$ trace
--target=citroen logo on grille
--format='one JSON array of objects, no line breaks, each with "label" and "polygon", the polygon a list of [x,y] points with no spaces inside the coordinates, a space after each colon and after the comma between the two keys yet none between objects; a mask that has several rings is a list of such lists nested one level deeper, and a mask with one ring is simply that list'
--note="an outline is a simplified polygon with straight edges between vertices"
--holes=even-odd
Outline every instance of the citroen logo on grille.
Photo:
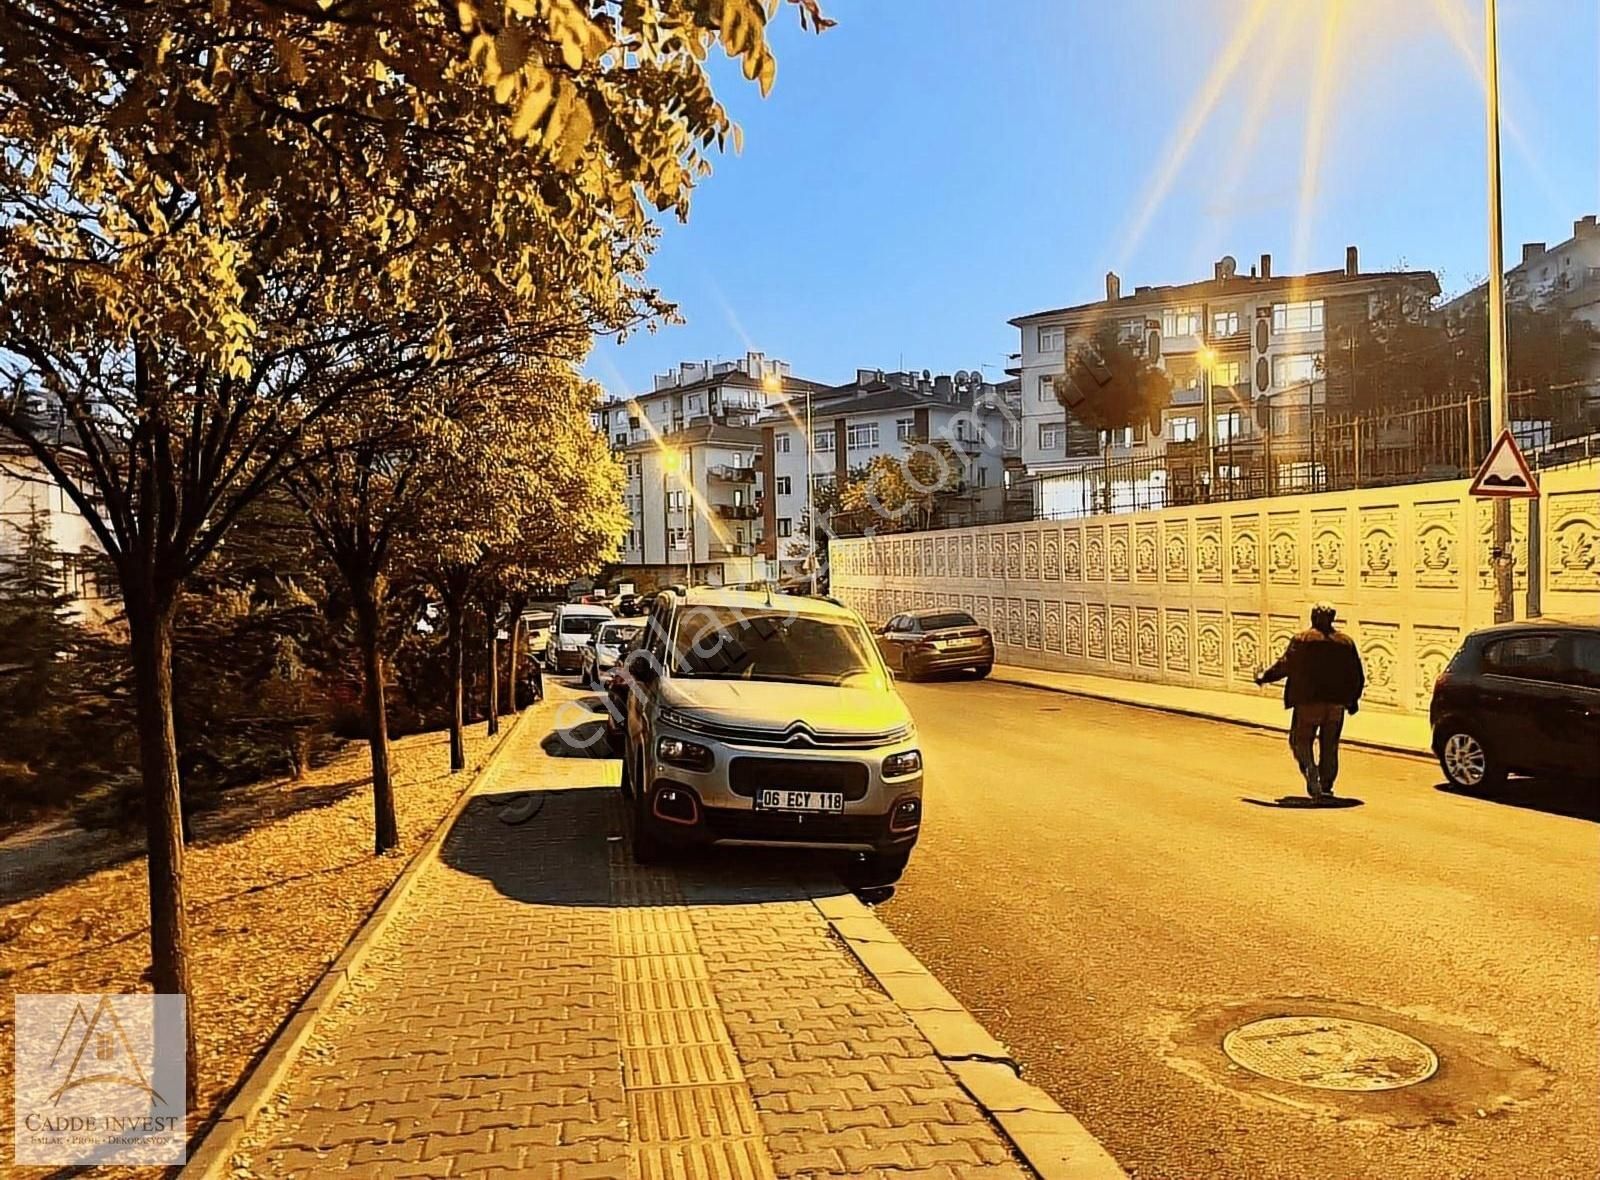
[{"label": "citroen logo on grille", "polygon": [[796,721],[785,730],[785,744],[793,746],[816,746],[816,733],[804,722]]}]

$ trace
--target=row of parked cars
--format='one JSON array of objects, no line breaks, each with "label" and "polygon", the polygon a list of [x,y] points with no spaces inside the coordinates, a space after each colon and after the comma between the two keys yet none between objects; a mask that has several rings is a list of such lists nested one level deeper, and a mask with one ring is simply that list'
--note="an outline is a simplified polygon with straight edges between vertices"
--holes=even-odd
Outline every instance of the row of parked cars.
[{"label": "row of parked cars", "polygon": [[[634,817],[634,854],[646,862],[675,846],[718,844],[834,849],[854,853],[870,878],[892,882],[902,871],[921,830],[924,766],[914,723],[893,682],[942,672],[985,677],[995,662],[994,637],[968,614],[946,609],[905,612],[871,628],[854,612],[827,598],[708,588],[664,592],[645,602],[645,617],[620,619],[602,604],[571,604],[553,611],[544,661],[551,672],[577,673],[586,686],[604,691],[608,731],[622,762],[621,788]],[[1600,776],[1600,626],[1527,622],[1485,629],[1469,635],[1434,687],[1431,717],[1436,754],[1448,780],[1464,790],[1492,789],[1511,773]]]}]

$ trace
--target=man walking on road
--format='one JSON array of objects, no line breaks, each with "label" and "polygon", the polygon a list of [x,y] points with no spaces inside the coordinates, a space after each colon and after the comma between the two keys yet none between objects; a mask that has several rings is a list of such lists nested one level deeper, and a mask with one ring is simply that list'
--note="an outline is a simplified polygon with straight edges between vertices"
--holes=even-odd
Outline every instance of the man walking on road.
[{"label": "man walking on road", "polygon": [[1348,635],[1335,630],[1336,608],[1328,602],[1314,603],[1310,613],[1311,628],[1294,636],[1281,659],[1255,679],[1258,685],[1285,679],[1284,706],[1293,710],[1288,741],[1303,775],[1308,795],[1315,801],[1331,797],[1338,770],[1338,750],[1345,712],[1357,713],[1365,677],[1357,648]]}]

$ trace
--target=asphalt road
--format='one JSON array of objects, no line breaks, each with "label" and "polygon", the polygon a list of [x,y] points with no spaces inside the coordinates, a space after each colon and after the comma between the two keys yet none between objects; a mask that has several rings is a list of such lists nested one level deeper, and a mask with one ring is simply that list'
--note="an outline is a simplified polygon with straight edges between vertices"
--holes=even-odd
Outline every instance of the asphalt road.
[{"label": "asphalt road", "polygon": [[[1338,790],[1363,802],[1336,810],[1271,806],[1303,792],[1282,739],[1271,733],[995,683],[906,684],[902,691],[920,725],[929,773],[925,834],[897,893],[878,910],[890,927],[1015,1053],[1028,1075],[1084,1121],[1132,1175],[1147,1178],[1591,1178],[1600,1175],[1600,813],[1581,792],[1543,791],[1542,809],[1442,792],[1437,768],[1419,759],[1346,749]],[[1230,1065],[1219,1044],[1228,1028],[1282,1013],[1323,1013],[1399,1029],[1432,1046],[1441,1064],[1431,1080],[1405,1088],[1358,1094],[1269,1081]]]}]

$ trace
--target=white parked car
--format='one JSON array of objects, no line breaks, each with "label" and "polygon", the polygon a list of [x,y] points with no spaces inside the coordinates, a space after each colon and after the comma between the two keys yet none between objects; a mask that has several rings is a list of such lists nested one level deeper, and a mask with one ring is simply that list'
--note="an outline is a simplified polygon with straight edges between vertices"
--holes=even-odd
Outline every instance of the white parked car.
[{"label": "white parked car", "polygon": [[523,613],[523,625],[527,648],[532,658],[543,660],[546,656],[550,635],[550,630],[553,619],[553,611],[546,609],[530,609]]},{"label": "white parked car", "polygon": [[597,631],[594,643],[583,650],[581,678],[586,685],[597,690],[604,688],[603,676],[617,666],[624,650],[628,648],[643,630],[643,619],[618,619],[603,623]]},{"label": "white parked car", "polygon": [[545,665],[549,671],[557,673],[574,673],[582,669],[584,649],[593,643],[596,630],[614,617],[609,607],[595,604],[566,604],[557,608],[552,621],[549,642],[546,650]]}]

